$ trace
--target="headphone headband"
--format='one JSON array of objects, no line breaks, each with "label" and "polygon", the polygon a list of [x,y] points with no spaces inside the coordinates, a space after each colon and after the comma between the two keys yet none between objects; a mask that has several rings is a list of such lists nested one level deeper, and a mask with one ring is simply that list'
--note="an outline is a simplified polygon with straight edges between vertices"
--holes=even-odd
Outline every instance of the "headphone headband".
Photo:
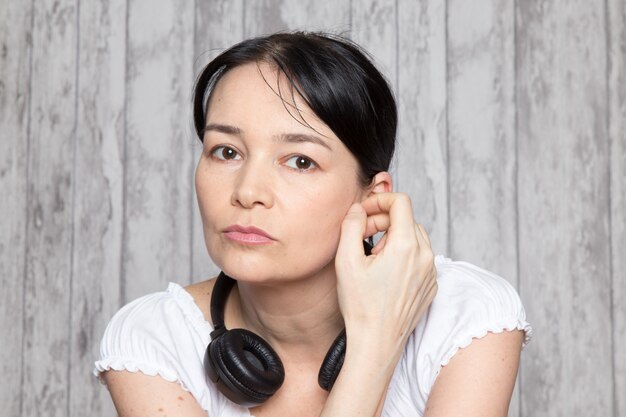
[{"label": "headphone headband", "polygon": [[226,331],[224,320],[224,312],[226,303],[230,292],[236,281],[222,272],[221,271],[216,281],[212,292],[210,304],[210,313],[214,329],[211,333],[211,338],[212,340],[218,337]]}]

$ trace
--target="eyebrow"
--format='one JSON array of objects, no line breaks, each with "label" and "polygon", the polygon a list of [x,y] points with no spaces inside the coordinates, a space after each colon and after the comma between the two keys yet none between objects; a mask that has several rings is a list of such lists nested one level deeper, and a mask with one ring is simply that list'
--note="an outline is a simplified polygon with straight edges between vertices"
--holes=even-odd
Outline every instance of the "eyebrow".
[{"label": "eyebrow", "polygon": [[[286,133],[275,136],[275,140],[279,142],[292,143],[313,143],[324,147],[332,151],[332,148],[323,140],[317,136],[300,133]],[[214,131],[226,134],[238,136],[242,136],[242,130],[234,126],[212,123],[204,127],[204,133],[210,131]]]},{"label": "eyebrow", "polygon": [[318,137],[313,135],[312,135],[298,133],[294,134],[281,134],[277,139],[282,142],[293,143],[313,143],[324,147],[331,151],[333,150],[325,141]]},{"label": "eyebrow", "polygon": [[234,126],[212,123],[205,126],[203,134],[209,131],[215,131],[223,133],[232,135],[241,136],[242,130]]}]

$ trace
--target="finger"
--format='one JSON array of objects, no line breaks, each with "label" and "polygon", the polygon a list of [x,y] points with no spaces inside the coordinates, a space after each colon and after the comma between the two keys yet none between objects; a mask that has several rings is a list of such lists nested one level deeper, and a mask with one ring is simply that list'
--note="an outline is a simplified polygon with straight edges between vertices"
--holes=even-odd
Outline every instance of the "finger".
[{"label": "finger", "polygon": [[390,225],[390,218],[388,214],[384,213],[380,213],[368,216],[367,217],[367,223],[364,237],[369,237],[379,232],[383,232],[387,231]]},{"label": "finger", "polygon": [[389,213],[390,219],[390,224],[388,231],[393,239],[394,236],[410,238],[414,239],[415,237],[413,213],[410,199],[405,193],[376,193],[361,202],[361,203],[367,214],[371,216],[378,213]]},{"label": "finger", "polygon": [[361,257],[365,256],[363,250],[363,240],[367,221],[367,217],[364,208],[358,203],[354,203],[350,208],[345,216],[341,226],[341,232],[336,259],[349,260],[353,260],[357,257]]}]

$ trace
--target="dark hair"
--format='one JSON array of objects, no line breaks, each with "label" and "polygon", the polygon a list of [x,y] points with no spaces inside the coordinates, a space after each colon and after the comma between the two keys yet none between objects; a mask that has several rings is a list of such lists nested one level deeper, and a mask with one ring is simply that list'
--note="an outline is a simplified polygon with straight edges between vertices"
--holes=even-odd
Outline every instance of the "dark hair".
[{"label": "dark hair", "polygon": [[223,52],[209,63],[201,72],[196,83],[193,100],[195,129],[202,142],[208,104],[212,90],[223,74],[232,68],[251,62],[264,62],[276,66],[289,80],[292,90],[296,91],[319,118],[326,124],[354,155],[359,164],[362,185],[368,185],[376,173],[388,170],[394,152],[397,121],[396,103],[388,83],[360,47],[348,40],[334,35],[304,32],[290,32],[249,39],[239,43]]}]

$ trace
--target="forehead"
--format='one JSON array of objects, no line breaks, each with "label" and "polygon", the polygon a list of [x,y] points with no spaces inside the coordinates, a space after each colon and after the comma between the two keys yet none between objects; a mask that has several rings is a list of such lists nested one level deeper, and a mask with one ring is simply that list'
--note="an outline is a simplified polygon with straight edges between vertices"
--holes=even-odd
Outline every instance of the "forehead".
[{"label": "forehead", "polygon": [[305,129],[310,133],[316,133],[334,141],[339,140],[329,127],[317,116],[293,87],[287,77],[273,65],[263,62],[252,62],[231,69],[224,73],[215,86],[208,103],[207,122],[236,123],[249,122],[277,124],[284,128],[290,127],[299,130]]}]

